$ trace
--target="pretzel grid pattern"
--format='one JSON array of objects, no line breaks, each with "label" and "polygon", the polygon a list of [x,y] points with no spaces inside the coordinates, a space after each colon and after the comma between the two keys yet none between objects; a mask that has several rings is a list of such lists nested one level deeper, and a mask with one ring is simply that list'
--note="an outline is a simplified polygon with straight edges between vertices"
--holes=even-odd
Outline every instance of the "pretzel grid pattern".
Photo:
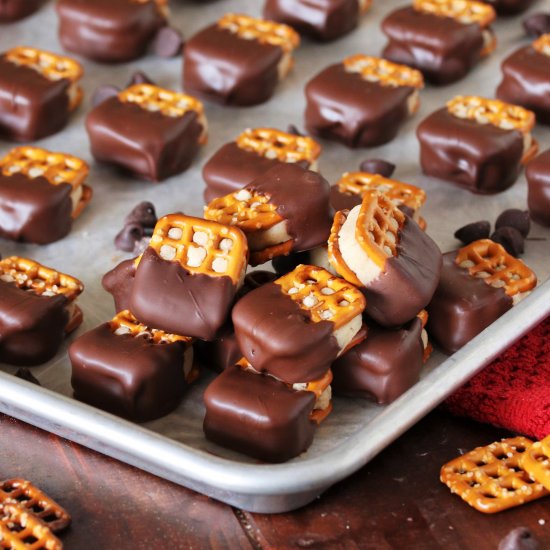
[{"label": "pretzel grid pattern", "polygon": [[374,190],[384,194],[390,198],[395,205],[399,205],[403,204],[417,211],[426,200],[426,195],[425,191],[413,185],[384,177],[378,174],[373,174],[365,172],[346,172],[337,183],[339,192],[362,196],[366,190]]},{"label": "pretzel grid pattern", "polygon": [[550,56],[550,33],[542,35],[536,40],[532,43],[532,47],[538,52],[546,56]]},{"label": "pretzel grid pattern", "polygon": [[[149,246],[154,249],[162,259],[178,262],[186,269],[192,273],[200,273],[215,277],[229,276],[235,284],[239,282],[247,261],[248,249],[246,238],[240,229],[228,226],[211,221],[178,214],[171,214],[158,220],[153,233]],[[140,262],[141,256],[136,259],[136,265]]]},{"label": "pretzel grid pattern", "polygon": [[251,17],[247,15],[230,13],[223,16],[218,22],[218,26],[246,40],[256,40],[261,43],[268,44],[279,47],[286,53],[292,52],[300,43],[300,38],[297,32],[289,26],[271,21]]},{"label": "pretzel grid pattern", "polygon": [[274,159],[287,163],[293,163],[303,161],[307,161],[311,164],[318,158],[321,152],[321,148],[319,144],[311,138],[306,136],[298,136],[278,130],[269,128],[258,128],[256,129],[248,129],[238,136],[236,142],[239,148],[244,150],[253,152],[265,158]]},{"label": "pretzel grid pattern", "polygon": [[168,344],[178,342],[182,342],[189,345],[192,341],[192,337],[171,334],[158,329],[152,329],[139,322],[129,310],[123,310],[116,315],[109,323],[112,331],[117,335],[129,335],[138,338],[144,338],[148,340],[152,340],[154,344]]},{"label": "pretzel grid pattern", "polygon": [[300,306],[300,308],[308,311],[313,322],[332,321],[337,329],[346,324],[358,315],[362,313],[365,308],[366,302],[362,293],[343,279],[336,277],[324,269],[309,265],[300,265],[291,272],[276,280],[275,284],[280,286],[284,294],[288,296]]},{"label": "pretzel grid pattern", "polygon": [[496,13],[493,7],[478,1],[470,0],[413,0],[413,8],[417,11],[443,17],[448,17],[456,20],[464,24],[478,23],[483,28],[487,27],[493,22],[496,17]]},{"label": "pretzel grid pattern", "polygon": [[8,550],[60,550],[64,547],[61,542],[52,532],[48,526],[30,512],[20,505],[15,503],[0,503],[0,548]]},{"label": "pretzel grid pattern", "polygon": [[30,291],[39,296],[48,296],[63,295],[68,299],[72,301],[83,291],[83,284],[77,279],[48,267],[42,265],[35,261],[25,258],[13,256],[0,260],[0,281],[15,284],[18,288]]},{"label": "pretzel grid pattern", "polygon": [[76,157],[62,153],[51,152],[42,148],[27,146],[13,148],[0,162],[0,169],[3,175],[9,176],[19,172],[30,178],[43,177],[53,185],[68,183],[74,188],[78,188],[87,178],[89,171],[87,163]]},{"label": "pretzel grid pattern", "polygon": [[203,115],[204,111],[202,103],[194,97],[184,94],[175,92],[149,84],[136,84],[118,93],[118,97],[121,102],[135,104],[147,111],[158,112],[169,117],[180,117],[190,111],[196,112],[199,116]]},{"label": "pretzel grid pattern", "polygon": [[424,88],[424,81],[422,73],[405,65],[395,63],[381,58],[369,56],[361,54],[357,54],[344,59],[343,64],[347,72],[359,73],[364,80],[378,83],[383,86],[396,87],[407,86],[419,89]]},{"label": "pretzel grid pattern", "polygon": [[503,288],[507,295],[511,296],[528,291],[535,287],[537,279],[533,271],[520,260],[511,255],[499,244],[487,239],[481,239],[458,250],[455,262],[459,267],[467,269],[472,277],[482,278],[485,283],[496,288]]},{"label": "pretzel grid pattern", "polygon": [[533,442],[523,437],[516,437],[493,443],[485,447],[479,447],[451,461],[443,466],[441,470],[441,481],[449,487],[452,493],[456,493],[471,506],[484,513],[495,513],[550,494],[542,485],[533,481],[521,465],[523,454],[528,451]]},{"label": "pretzel grid pattern", "polygon": [[550,435],[540,441],[535,443],[523,454],[521,463],[522,467],[526,470],[533,479],[544,486],[546,490],[550,491]]},{"label": "pretzel grid pattern", "polygon": [[446,103],[449,113],[458,118],[471,120],[483,124],[489,124],[505,130],[517,130],[523,133],[529,133],[535,124],[535,116],[532,112],[522,107],[495,99],[489,99],[476,96],[457,96]]},{"label": "pretzel grid pattern", "polygon": [[354,272],[347,265],[342,256],[339,246],[339,234],[347,218],[349,211],[347,210],[337,211],[335,214],[328,241],[328,245],[327,249],[329,262],[334,268],[338,274],[351,283],[358,287],[362,287],[363,285]]},{"label": "pretzel grid pattern", "polygon": [[48,525],[52,532],[57,532],[66,528],[71,523],[71,517],[64,509],[40,490],[28,481],[21,479],[11,479],[0,482],[0,504],[10,502],[15,502]]}]

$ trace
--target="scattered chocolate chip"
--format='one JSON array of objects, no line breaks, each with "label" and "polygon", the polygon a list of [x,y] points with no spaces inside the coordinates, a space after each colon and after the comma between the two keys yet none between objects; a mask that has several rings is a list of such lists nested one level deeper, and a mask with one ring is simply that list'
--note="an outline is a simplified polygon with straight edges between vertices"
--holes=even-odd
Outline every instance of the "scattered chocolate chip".
[{"label": "scattered chocolate chip", "polygon": [[138,256],[142,254],[148,246],[150,241],[150,237],[145,236],[140,239],[136,241],[132,252],[136,256]]},{"label": "scattered chocolate chip", "polygon": [[39,386],[41,386],[40,382],[35,377],[28,368],[19,368],[15,373],[16,377],[27,381]]},{"label": "scattered chocolate chip", "polygon": [[116,95],[120,92],[119,88],[113,85],[100,85],[93,94],[91,101],[93,107],[95,107],[106,100]]},{"label": "scattered chocolate chip", "polygon": [[520,232],[523,237],[527,237],[530,230],[530,217],[528,211],[524,211],[517,209],[509,209],[502,212],[498,217],[495,223],[495,229],[506,226],[515,228]]},{"label": "scattered chocolate chip", "polygon": [[179,30],[169,26],[165,26],[158,31],[153,41],[152,48],[155,54],[161,57],[166,58],[174,57],[181,53],[183,46],[183,37]]},{"label": "scattered chocolate chip", "polygon": [[525,527],[519,527],[510,531],[500,542],[498,546],[498,550],[536,550],[539,548],[539,544],[530,530]]},{"label": "scattered chocolate chip", "polygon": [[142,226],[142,228],[154,228],[157,222],[157,218],[154,205],[148,201],[144,201],[139,203],[138,203],[126,217],[124,221],[125,225],[134,223]]},{"label": "scattered chocolate chip", "polygon": [[524,238],[518,230],[513,227],[504,226],[499,228],[489,237],[495,242],[502,245],[508,253],[515,257],[519,257],[524,251]]},{"label": "scattered chocolate chip", "polygon": [[292,134],[298,136],[304,136],[304,133],[299,130],[294,124],[289,124],[287,128],[287,133]]},{"label": "scattered chocolate chip", "polygon": [[464,226],[459,229],[454,233],[454,237],[466,245],[480,239],[488,238],[490,234],[490,225],[489,221],[484,220],[471,223]]},{"label": "scattered chocolate chip", "polygon": [[155,84],[153,80],[149,78],[149,76],[143,72],[141,71],[137,71],[132,74],[132,75],[127,85],[127,87],[137,84]]},{"label": "scattered chocolate chip", "polygon": [[143,237],[143,229],[141,225],[137,223],[127,223],[124,227],[116,236],[114,242],[117,249],[128,252],[132,252],[134,250],[135,244],[138,241]]},{"label": "scattered chocolate chip", "polygon": [[537,12],[530,15],[523,20],[523,26],[526,32],[530,36],[538,37],[543,34],[550,33],[550,12]]},{"label": "scattered chocolate chip", "polygon": [[387,178],[390,178],[394,172],[396,167],[394,164],[382,159],[367,159],[361,163],[359,167],[360,171],[376,174],[380,175]]}]

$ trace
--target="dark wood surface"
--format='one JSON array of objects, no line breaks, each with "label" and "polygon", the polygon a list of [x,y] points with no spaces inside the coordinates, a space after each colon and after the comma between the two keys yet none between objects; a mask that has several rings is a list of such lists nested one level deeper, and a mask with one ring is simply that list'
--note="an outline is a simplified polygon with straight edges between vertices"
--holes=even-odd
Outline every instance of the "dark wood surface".
[{"label": "dark wood surface", "polygon": [[499,540],[516,526],[528,526],[539,540],[541,550],[550,548],[550,497],[492,516],[482,514],[470,508],[439,482],[439,469],[443,463],[458,455],[460,451],[489,443],[509,434],[491,427],[452,417],[440,410],[433,412],[360,471],[332,488],[310,505],[292,513],[275,515],[251,514],[212,500],[11,418],[0,415],[0,478],[21,477],[31,480],[71,512],[74,525],[61,537],[67,549],[173,549],[262,549],[266,548],[349,549],[497,549]]}]

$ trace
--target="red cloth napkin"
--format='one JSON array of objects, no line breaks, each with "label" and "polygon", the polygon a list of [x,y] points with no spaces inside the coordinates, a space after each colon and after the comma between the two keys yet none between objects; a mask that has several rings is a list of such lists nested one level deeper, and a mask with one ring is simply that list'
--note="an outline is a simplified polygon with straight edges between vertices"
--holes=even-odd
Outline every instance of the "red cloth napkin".
[{"label": "red cloth napkin", "polygon": [[451,412],[457,415],[465,416],[535,438],[541,439],[550,434],[550,316],[500,356],[449,398],[446,403]]}]

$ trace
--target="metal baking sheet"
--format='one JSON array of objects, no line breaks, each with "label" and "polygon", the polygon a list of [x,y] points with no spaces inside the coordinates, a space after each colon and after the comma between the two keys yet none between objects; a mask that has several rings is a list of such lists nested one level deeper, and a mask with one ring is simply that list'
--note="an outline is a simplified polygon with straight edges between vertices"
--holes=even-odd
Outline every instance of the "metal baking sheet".
[{"label": "metal baking sheet", "polygon": [[[15,368],[0,364],[0,411],[16,417],[158,475],[244,509],[261,512],[283,512],[304,505],[339,480],[356,471],[504,349],[550,313],[550,280],[449,359],[435,352],[425,369],[421,381],[394,403],[384,408],[366,400],[335,398],[333,414],[320,426],[311,449],[292,461],[278,465],[261,464],[206,441],[202,432],[202,392],[214,375],[208,373],[190,389],[179,409],[165,418],[142,425],[133,424],[76,401],[71,398],[70,369],[65,346],[50,363],[32,370],[44,387],[38,387],[9,375]],[[302,126],[304,83],[324,67],[353,53],[379,54],[385,41],[378,25],[385,15],[405,2],[398,0],[375,2],[354,33],[334,43],[321,45],[304,40],[296,56],[296,68],[269,103],[251,108],[227,108],[206,104],[211,139],[189,171],[158,185],[138,181],[93,162],[83,124],[93,89],[102,82],[122,86],[138,67],[164,87],[181,89],[181,59],[163,60],[151,56],[136,62],[117,66],[101,65],[84,60],[86,100],[63,132],[39,142],[40,146],[79,155],[91,164],[90,184],[94,187],[94,198],[65,240],[42,247],[1,241],[2,255],[25,255],[81,278],[87,288],[79,301],[86,317],[76,336],[109,319],[113,313],[112,301],[99,282],[102,275],[126,257],[114,249],[113,240],[131,206],[142,200],[152,200],[160,216],[178,209],[199,216],[202,210],[202,164],[223,144],[234,139],[244,128],[266,126],[285,128],[290,123]],[[519,17],[498,20],[494,26],[499,40],[498,50],[461,82],[442,88],[427,87],[421,94],[421,111],[404,125],[395,141],[369,150],[353,150],[324,141],[320,170],[332,184],[345,170],[353,170],[367,157],[381,157],[397,163],[396,178],[422,186],[429,195],[423,214],[428,223],[428,232],[445,252],[458,246],[452,232],[466,223],[484,218],[493,222],[502,209],[526,206],[526,185],[523,174],[512,188],[496,196],[477,196],[420,174],[417,145],[414,131],[420,120],[456,93],[492,96],[500,78],[499,63],[508,53],[526,43]],[[187,37],[230,10],[259,16],[263,2],[256,0],[220,0],[213,3],[185,2],[172,2],[173,22]],[[0,28],[0,51],[22,43],[61,52],[56,34],[57,22],[52,1],[26,21]],[[550,230],[534,225],[526,247],[525,261],[536,271],[542,284],[550,275]],[[534,134],[543,149],[550,147],[550,127],[536,127]],[[0,141],[0,154],[5,154],[12,145]]]}]

